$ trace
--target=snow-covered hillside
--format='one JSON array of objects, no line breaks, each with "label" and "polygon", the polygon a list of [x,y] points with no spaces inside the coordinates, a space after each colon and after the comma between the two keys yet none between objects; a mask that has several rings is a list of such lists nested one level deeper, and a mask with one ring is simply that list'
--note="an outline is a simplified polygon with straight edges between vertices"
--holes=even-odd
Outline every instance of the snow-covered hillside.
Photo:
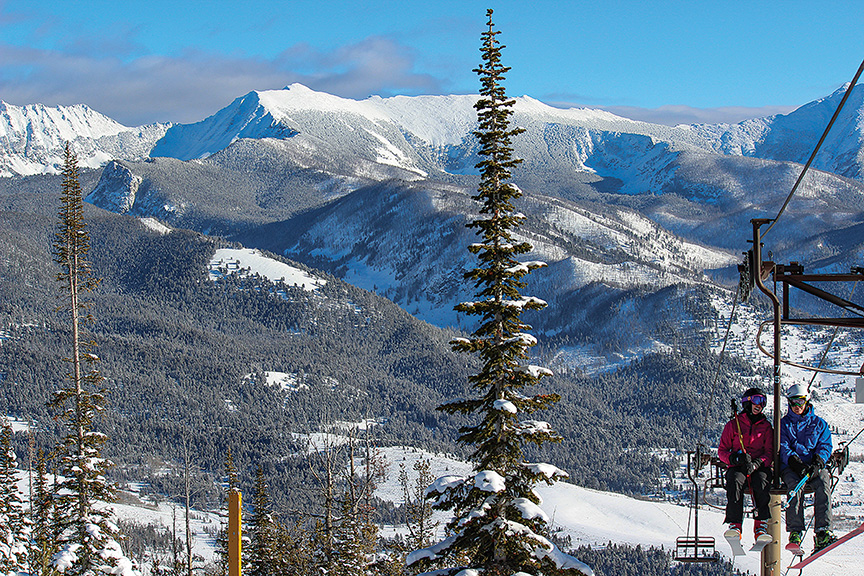
[{"label": "snow-covered hillside", "polygon": [[[672,502],[633,498],[621,495],[582,488],[565,482],[559,482],[552,486],[540,485],[537,490],[543,501],[540,507],[551,517],[551,526],[562,536],[569,536],[574,547],[582,546],[603,547],[610,542],[646,546],[659,546],[674,551],[676,538],[693,532],[692,511],[688,506]],[[386,466],[385,480],[377,488],[376,495],[385,500],[398,504],[402,503],[402,489],[399,483],[400,466],[404,466],[412,482],[416,475],[412,465],[420,458],[429,459],[433,476],[468,474],[470,465],[441,454],[433,454],[406,447],[389,447],[380,450]],[[184,531],[183,509],[168,502],[155,503],[140,497],[133,485],[123,504],[115,504],[114,509],[119,519],[145,526],[151,525],[168,530],[176,521],[178,534]],[[864,463],[852,462],[835,490],[835,514],[842,522],[836,531],[841,534],[864,521],[864,488],[848,479],[864,476]],[[859,537],[809,567],[807,574],[813,576],[853,576],[864,573],[858,560],[864,552],[864,540]],[[193,551],[207,562],[215,559],[215,531],[221,522],[217,513],[192,510]],[[718,552],[728,558],[732,557],[722,537],[723,528],[723,512],[710,508],[701,508],[699,516],[700,536],[714,536]],[[759,561],[755,554],[736,560],[735,567],[758,575]],[[432,519],[439,522],[439,536],[448,517],[437,511]],[[400,526],[383,526],[381,534],[390,535],[400,531]],[[784,568],[792,563],[792,556],[784,551],[781,558]],[[27,494],[26,478],[21,480],[22,493]],[[753,536],[744,534],[745,545]],[[805,544],[806,550],[812,546],[809,539]],[[855,449],[857,454],[864,454],[864,449]]]},{"label": "snow-covered hillside", "polygon": [[[474,159],[470,133],[476,126],[475,95],[373,97],[357,101],[316,92],[298,83],[281,90],[251,92],[212,116],[195,124],[173,126],[155,147],[152,156],[167,156],[185,160],[209,156],[241,138],[261,139],[266,138],[289,139],[299,136],[306,146],[334,145],[376,162],[393,165],[421,175],[436,169],[454,173],[473,172]],[[527,135],[513,141],[517,153],[525,162],[523,169],[531,170],[544,158],[560,156],[568,161],[574,171],[619,178],[632,186],[635,175],[648,182],[673,161],[677,152],[698,150],[804,163],[842,96],[845,87],[831,96],[808,104],[787,115],[753,119],[734,125],[700,125],[671,127],[629,120],[601,110],[554,108],[527,96],[516,98],[513,120],[516,125],[529,129]],[[863,160],[861,111],[864,88],[856,88],[815,167],[860,180]]]},{"label": "snow-covered hillside", "polygon": [[[283,89],[249,92],[202,121],[186,125],[161,125],[127,128],[81,105],[51,108],[36,104],[20,107],[3,103],[0,107],[0,176],[22,175],[56,171],[58,153],[64,140],[72,141],[84,166],[98,167],[110,159],[132,160],[152,156],[189,160],[208,157],[241,139],[274,139],[291,142],[297,155],[313,150],[344,162],[361,161],[401,169],[407,178],[422,178],[441,170],[452,174],[473,173],[476,160],[471,132],[476,126],[475,95],[369,97],[364,100],[345,99],[294,84]],[[845,85],[832,95],[807,104],[789,114],[753,119],[736,124],[665,126],[629,120],[604,111],[582,108],[558,109],[525,95],[516,99],[513,121],[529,133],[513,142],[518,156],[525,159],[523,170],[536,171],[555,158],[559,171],[568,167],[572,172],[619,178],[632,193],[661,188],[663,176],[681,151],[701,151],[802,163],[807,158],[845,90]],[[862,180],[864,124],[861,120],[864,107],[864,87],[857,87],[813,166],[851,178]]]},{"label": "snow-covered hillside", "polygon": [[49,173],[59,173],[63,159],[62,149],[67,141],[77,155],[81,166],[96,168],[113,158],[139,159],[147,157],[154,143],[163,136],[168,126],[157,124],[135,128],[126,127],[84,105],[50,107],[39,104],[16,106],[0,101],[0,177]]}]

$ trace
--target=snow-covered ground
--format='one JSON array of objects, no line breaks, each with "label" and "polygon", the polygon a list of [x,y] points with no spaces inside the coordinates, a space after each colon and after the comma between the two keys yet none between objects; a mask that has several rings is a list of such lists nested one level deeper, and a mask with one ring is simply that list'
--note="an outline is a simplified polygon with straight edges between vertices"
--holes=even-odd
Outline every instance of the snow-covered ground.
[{"label": "snow-covered ground", "polygon": [[313,291],[326,284],[326,280],[312,275],[300,269],[267,257],[257,250],[253,249],[218,249],[212,258],[209,265],[209,273],[211,280],[237,273],[243,275],[257,274],[275,283],[281,283],[287,286],[298,286],[308,291]]},{"label": "snow-covered ground", "polygon": [[[574,548],[583,545],[602,547],[610,542],[647,546],[659,546],[674,551],[677,537],[693,533],[693,519],[690,507],[662,501],[641,499],[583,488],[563,481],[552,486],[540,485],[537,490],[543,501],[541,508],[549,515],[553,529],[560,530],[560,535],[571,537]],[[428,453],[412,448],[393,447],[381,449],[381,453],[388,464],[387,478],[378,488],[375,495],[398,504],[403,501],[402,489],[398,481],[400,464],[404,465],[411,479],[415,478],[414,463],[421,458],[429,459],[433,476],[468,474],[470,466],[445,455]],[[864,463],[854,462],[849,465],[835,492],[835,502],[841,502],[834,515],[846,517],[836,531],[841,534],[854,527],[850,519],[859,524],[864,521],[864,490],[861,483],[851,482],[850,478],[864,478]],[[807,576],[851,576],[864,575],[864,567],[860,560],[864,555],[864,537],[853,540],[813,563],[807,570]],[[724,528],[722,511],[702,507],[699,512],[699,535],[715,537],[717,550],[728,559],[731,554],[722,535]],[[735,568],[759,574],[759,558],[754,554],[735,560]],[[783,572],[792,563],[793,557],[784,550],[782,557]],[[437,512],[433,519],[439,521],[439,531],[447,517]],[[752,535],[746,532],[744,538],[745,548],[752,544]],[[394,533],[399,527],[385,527],[384,533]],[[813,547],[809,539],[805,544],[805,550]],[[843,494],[855,493],[847,498]]]},{"label": "snow-covered ground", "polygon": [[[552,527],[563,536],[570,536],[574,548],[583,545],[602,547],[610,542],[647,546],[661,546],[674,552],[676,537],[693,533],[693,517],[690,507],[669,502],[635,498],[583,488],[563,482],[551,486],[541,485],[537,490],[543,501],[541,508],[551,517]],[[413,466],[420,458],[430,460],[432,476],[463,475],[470,472],[470,465],[445,454],[433,454],[409,447],[387,447],[379,450],[386,466],[386,476],[375,492],[382,499],[399,504],[404,500],[399,479],[400,465],[404,466],[411,482],[416,476]],[[178,535],[182,536],[184,529],[184,511],[182,506],[164,502],[157,503],[139,498],[133,485],[123,498],[124,504],[115,504],[114,508],[119,519],[144,526],[151,525],[169,530],[175,521]],[[838,520],[837,533],[841,534],[864,521],[864,482],[864,462],[851,462],[835,490],[835,516]],[[806,571],[808,576],[864,576],[864,538],[857,538],[813,563]],[[191,515],[194,553],[209,562],[214,559],[215,533],[221,524],[216,513],[194,510]],[[718,550],[726,557],[731,557],[723,537],[723,511],[702,507],[699,513],[699,536],[714,536]],[[736,568],[759,574],[759,560],[754,553],[735,561]],[[784,551],[782,557],[783,574],[792,562],[792,556]],[[436,512],[434,519],[439,521],[439,534],[448,518],[444,513]],[[749,521],[745,526],[745,548],[752,542]],[[391,535],[400,530],[399,526],[384,526],[381,533]],[[26,477],[22,475],[20,486],[23,495],[29,493]],[[812,546],[809,534],[804,547],[808,549]],[[328,434],[329,441],[333,443],[333,434]]]}]

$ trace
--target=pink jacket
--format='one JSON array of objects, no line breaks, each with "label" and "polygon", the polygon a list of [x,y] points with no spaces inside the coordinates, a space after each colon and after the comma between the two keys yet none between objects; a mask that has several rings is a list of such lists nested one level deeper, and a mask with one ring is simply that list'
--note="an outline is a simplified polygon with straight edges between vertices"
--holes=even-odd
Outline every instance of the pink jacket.
[{"label": "pink jacket", "polygon": [[730,466],[730,455],[742,449],[742,438],[744,451],[749,454],[752,460],[761,460],[764,467],[769,468],[773,467],[773,428],[765,416],[761,414],[753,424],[746,413],[742,412],[726,424],[721,436],[718,451],[719,459]]}]

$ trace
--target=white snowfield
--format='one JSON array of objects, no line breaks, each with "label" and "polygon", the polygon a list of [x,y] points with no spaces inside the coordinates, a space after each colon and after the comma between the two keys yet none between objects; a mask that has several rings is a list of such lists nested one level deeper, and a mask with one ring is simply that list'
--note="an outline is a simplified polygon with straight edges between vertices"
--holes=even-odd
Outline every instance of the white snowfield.
[{"label": "white snowfield", "polygon": [[275,283],[281,283],[287,286],[298,286],[307,291],[313,291],[326,284],[326,280],[312,275],[300,269],[267,257],[257,250],[251,249],[218,249],[210,261],[209,268],[210,279],[214,281],[221,277],[236,273],[243,275],[257,274]]},{"label": "white snowfield", "polygon": [[168,125],[155,125],[132,128],[124,126],[82,104],[52,107],[39,104],[17,106],[0,101],[0,177],[49,173],[59,173],[62,166],[63,148],[68,141],[83,167],[96,168],[118,156],[134,159],[145,157],[154,144],[167,131]]}]

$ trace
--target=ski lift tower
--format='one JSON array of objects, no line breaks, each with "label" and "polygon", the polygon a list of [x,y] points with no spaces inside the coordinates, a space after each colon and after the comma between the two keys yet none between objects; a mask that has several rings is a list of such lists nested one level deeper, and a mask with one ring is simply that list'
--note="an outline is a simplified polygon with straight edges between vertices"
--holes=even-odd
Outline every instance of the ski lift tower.
[{"label": "ski lift tower", "polygon": [[[773,307],[773,378],[774,474],[770,503],[771,518],[768,523],[768,530],[773,542],[764,548],[762,554],[762,576],[780,576],[781,551],[780,540],[781,535],[780,524],[781,500],[784,493],[781,488],[779,447],[780,443],[781,387],[781,324],[853,328],[864,328],[864,306],[851,301],[816,286],[811,283],[835,283],[864,281],[864,268],[856,267],[846,274],[805,274],[803,265],[796,263],[782,265],[762,260],[761,226],[773,221],[769,219],[753,219],[753,246],[748,255],[749,266],[743,267],[749,275],[750,289],[754,285],[771,300]],[[844,310],[847,317],[820,317],[792,318],[790,303],[790,288],[794,288]],[[773,275],[775,288],[772,292],[763,282]],[[840,374],[860,376],[862,371],[854,372],[834,371]],[[777,284],[782,284],[782,303],[776,292]]]}]

